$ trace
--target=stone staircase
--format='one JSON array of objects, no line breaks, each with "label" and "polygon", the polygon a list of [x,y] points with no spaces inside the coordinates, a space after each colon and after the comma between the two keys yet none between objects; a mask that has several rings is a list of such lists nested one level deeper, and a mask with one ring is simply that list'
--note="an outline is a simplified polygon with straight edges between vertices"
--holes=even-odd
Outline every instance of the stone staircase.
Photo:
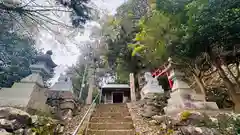
[{"label": "stone staircase", "polygon": [[126,104],[102,104],[97,106],[91,117],[86,133],[88,135],[135,135],[135,132],[131,116],[128,109]]}]

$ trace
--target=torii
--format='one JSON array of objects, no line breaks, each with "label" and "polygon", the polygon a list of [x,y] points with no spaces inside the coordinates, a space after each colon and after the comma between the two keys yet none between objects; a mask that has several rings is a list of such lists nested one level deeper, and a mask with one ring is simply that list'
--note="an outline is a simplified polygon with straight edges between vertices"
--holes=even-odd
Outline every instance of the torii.
[{"label": "torii", "polygon": [[170,58],[168,59],[168,63],[167,68],[165,65],[163,70],[162,66],[153,72],[152,75],[154,78],[159,78],[157,77],[166,75],[168,78],[168,80],[170,88],[172,88],[173,84],[173,83],[172,79],[169,78],[170,72],[169,74],[169,70],[171,67],[172,59]]}]

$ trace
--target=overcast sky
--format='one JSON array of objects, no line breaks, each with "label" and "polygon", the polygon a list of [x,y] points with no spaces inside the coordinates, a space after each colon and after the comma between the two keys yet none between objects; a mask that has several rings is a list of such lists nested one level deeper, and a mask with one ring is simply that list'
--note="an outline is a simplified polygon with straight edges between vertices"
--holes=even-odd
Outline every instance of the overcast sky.
[{"label": "overcast sky", "polygon": [[[56,74],[54,81],[55,82],[60,74],[61,73],[65,70],[67,66],[70,66],[76,63],[77,59],[81,53],[78,48],[77,46],[81,46],[80,42],[88,41],[89,39],[90,28],[88,28],[92,26],[87,26],[83,31],[84,34],[80,34],[80,32],[75,32],[78,33],[78,34],[71,38],[67,38],[68,35],[72,33],[73,30],[64,29],[56,27],[58,28],[55,28],[60,33],[58,34],[52,33],[42,29],[39,34],[37,39],[37,46],[38,48],[42,48],[44,51],[51,50],[53,51],[53,55],[52,57],[54,61],[58,66],[55,70]],[[117,7],[118,7],[126,0],[92,0],[98,7],[98,8],[107,10],[110,14],[114,14],[116,11]],[[61,17],[57,16],[59,17],[52,16],[52,18],[54,18],[58,20],[67,24],[71,24],[71,20],[68,13],[61,13]],[[49,1],[45,2],[41,1],[43,0],[37,0],[42,4],[49,4]],[[62,44],[58,43],[62,41]],[[52,26],[53,28],[54,29],[54,26]]]}]

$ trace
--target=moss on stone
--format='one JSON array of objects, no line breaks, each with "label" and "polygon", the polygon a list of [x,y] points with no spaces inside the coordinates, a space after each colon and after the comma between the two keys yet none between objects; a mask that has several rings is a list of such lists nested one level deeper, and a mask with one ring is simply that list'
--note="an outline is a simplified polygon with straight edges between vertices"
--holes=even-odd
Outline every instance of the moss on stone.
[{"label": "moss on stone", "polygon": [[191,117],[191,112],[187,111],[183,111],[180,116],[181,121],[182,120],[185,120],[189,118],[190,115]]},{"label": "moss on stone", "polygon": [[30,129],[34,132],[39,135],[54,135],[55,130],[58,124],[58,122],[57,121],[52,119],[53,118],[42,116],[38,116],[38,119],[36,124],[34,124],[32,128]]},{"label": "moss on stone", "polygon": [[173,129],[168,129],[166,135],[173,135],[174,131]]}]

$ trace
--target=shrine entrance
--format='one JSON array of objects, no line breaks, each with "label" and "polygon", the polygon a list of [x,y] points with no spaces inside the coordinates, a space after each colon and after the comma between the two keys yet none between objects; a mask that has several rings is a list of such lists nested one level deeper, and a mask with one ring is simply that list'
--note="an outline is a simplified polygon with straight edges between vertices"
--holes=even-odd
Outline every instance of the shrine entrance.
[{"label": "shrine entrance", "polygon": [[120,103],[125,103],[131,101],[130,92],[130,86],[127,84],[107,84],[101,87],[101,97],[100,99],[101,103],[107,104]]},{"label": "shrine entrance", "polygon": [[115,92],[111,93],[113,94],[113,103],[123,103],[123,93]]}]

